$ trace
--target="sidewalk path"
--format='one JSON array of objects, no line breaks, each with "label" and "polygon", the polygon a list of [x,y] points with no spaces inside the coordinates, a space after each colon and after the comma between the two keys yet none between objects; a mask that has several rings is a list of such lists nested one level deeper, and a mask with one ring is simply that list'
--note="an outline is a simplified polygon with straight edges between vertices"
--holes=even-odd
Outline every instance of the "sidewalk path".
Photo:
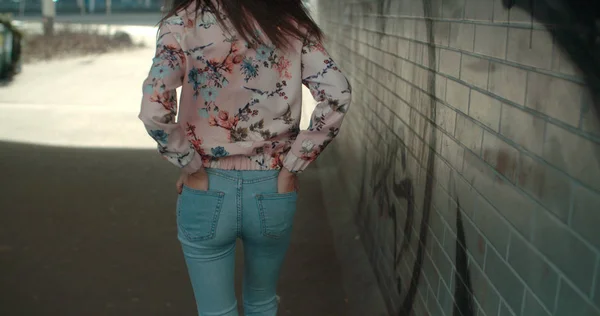
[{"label": "sidewalk path", "polygon": [[[173,186],[177,173],[157,156],[153,150],[107,149],[52,147],[14,143],[0,143],[0,162],[3,172],[0,200],[0,266],[2,270],[0,281],[0,315],[15,316],[103,316],[107,315],[138,316],[194,315],[194,301],[176,235],[174,204],[176,197]],[[322,204],[321,189],[314,168],[303,176],[293,240],[282,274],[279,290],[282,298],[281,315],[347,316],[340,276],[340,267],[335,256],[329,225]],[[237,275],[238,289],[241,284],[241,253],[238,253]]]},{"label": "sidewalk path", "polygon": [[[141,83],[147,75],[154,52],[153,45],[148,47],[93,56],[83,57],[24,65],[23,72],[15,76],[14,80],[6,86],[0,86],[0,126],[0,140],[53,145],[96,147],[140,148],[155,148],[154,142],[149,138],[137,118],[141,97]],[[301,127],[306,128],[315,105],[309,92],[304,88],[303,92],[304,106]],[[149,41],[154,41],[155,29],[148,28],[137,35]]]},{"label": "sidewalk path", "polygon": [[4,87],[0,87],[0,120],[5,121],[0,126],[0,140],[53,145],[99,147],[154,148],[154,144],[137,119],[141,97],[141,84],[148,72],[154,49],[146,48],[93,56],[24,65],[22,74],[15,76],[14,81]]}]

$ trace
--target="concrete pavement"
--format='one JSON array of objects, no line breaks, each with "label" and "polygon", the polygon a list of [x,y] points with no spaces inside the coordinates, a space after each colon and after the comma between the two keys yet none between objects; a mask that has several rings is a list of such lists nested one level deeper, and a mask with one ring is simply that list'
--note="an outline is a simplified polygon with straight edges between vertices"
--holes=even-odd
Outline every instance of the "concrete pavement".
[{"label": "concrete pavement", "polygon": [[[0,146],[0,163],[3,173],[0,197],[0,265],[3,274],[0,280],[0,315],[16,316],[175,315],[194,315],[194,301],[176,235],[174,204],[176,197],[173,184],[177,174],[153,150],[109,149],[46,146],[2,142]],[[336,258],[328,221],[322,209],[322,197],[319,183],[314,169],[302,177],[303,190],[300,196],[293,241],[281,277],[279,291],[282,297],[281,315],[348,315],[340,278],[340,267]],[[237,273],[238,290],[240,285],[242,257],[238,252]]]},{"label": "concrete pavement", "polygon": [[[172,187],[178,172],[159,157],[136,116],[139,108],[140,85],[148,70],[154,49],[143,49],[26,65],[14,81],[0,88],[0,164],[2,171],[0,198],[0,266],[3,272],[0,281],[0,315],[16,316],[23,315],[194,315],[194,302],[175,233],[174,206],[176,195]],[[303,177],[293,242],[282,273],[280,292],[282,298],[281,315],[348,315],[340,273],[341,269],[335,254],[329,223],[324,210],[317,169],[310,169]],[[238,284],[240,280],[241,256],[238,256]],[[307,102],[307,116],[314,104]]]},{"label": "concrete pavement", "polygon": [[96,56],[83,57],[24,65],[22,73],[16,76],[10,84],[0,89],[0,118],[7,124],[0,124],[0,140],[53,145],[95,147],[154,148],[153,140],[147,138],[143,126],[137,122],[141,93],[141,83],[147,74],[154,49],[145,48]]},{"label": "concrete pavement", "polygon": [[[24,65],[22,73],[16,76],[11,83],[0,88],[0,118],[4,123],[0,125],[0,140],[63,146],[125,148],[155,148],[154,142],[150,139],[137,119],[141,95],[141,84],[148,72],[154,52],[154,45],[156,29],[152,27],[120,26],[119,28],[127,32],[136,31],[137,38],[148,43],[147,47],[105,54],[29,64]],[[301,123],[301,128],[307,128],[315,104],[307,88],[303,88],[304,108]]]}]

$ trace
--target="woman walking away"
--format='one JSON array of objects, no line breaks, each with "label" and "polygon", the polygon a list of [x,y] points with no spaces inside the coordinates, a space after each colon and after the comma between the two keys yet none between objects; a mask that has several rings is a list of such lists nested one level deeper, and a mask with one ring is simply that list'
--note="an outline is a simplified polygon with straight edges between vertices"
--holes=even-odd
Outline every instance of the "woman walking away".
[{"label": "woman walking away", "polygon": [[[178,196],[177,207],[178,237],[181,243],[195,296],[199,315],[238,315],[234,287],[234,262],[236,238],[243,240],[245,259],[243,302],[246,316],[274,316],[277,312],[276,286],[283,260],[289,245],[297,196],[297,174],[305,169],[325,148],[337,134],[351,99],[351,86],[321,44],[322,32],[309,16],[301,0],[175,0],[174,6],[160,23],[156,52],[149,75],[143,84],[143,99],[139,116],[163,156],[182,170],[177,184]],[[308,130],[299,130],[302,100],[302,84],[307,86],[318,103]],[[180,86],[181,92],[178,120],[176,89]]]}]

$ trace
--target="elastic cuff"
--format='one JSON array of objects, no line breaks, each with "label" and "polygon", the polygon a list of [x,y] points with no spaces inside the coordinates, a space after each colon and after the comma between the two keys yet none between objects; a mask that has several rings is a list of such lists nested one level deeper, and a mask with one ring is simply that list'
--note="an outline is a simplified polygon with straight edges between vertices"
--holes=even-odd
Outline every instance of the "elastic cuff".
[{"label": "elastic cuff", "polygon": [[203,164],[201,156],[197,153],[194,152],[194,156],[190,162],[182,168],[183,171],[188,174],[192,174],[196,172],[202,168]]},{"label": "elastic cuff", "polygon": [[311,161],[299,158],[297,156],[290,152],[288,152],[283,162],[283,166],[288,170],[293,173],[299,173],[303,171],[307,168]]}]

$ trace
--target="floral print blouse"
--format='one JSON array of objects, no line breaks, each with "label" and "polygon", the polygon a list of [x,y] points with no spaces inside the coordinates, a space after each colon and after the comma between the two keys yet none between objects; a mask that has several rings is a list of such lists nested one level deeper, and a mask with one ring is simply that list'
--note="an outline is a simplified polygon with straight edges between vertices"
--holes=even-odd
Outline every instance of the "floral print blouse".
[{"label": "floral print blouse", "polygon": [[[201,8],[196,19],[192,10],[183,10],[163,23],[159,29],[155,54],[149,74],[143,85],[143,98],[139,115],[149,134],[158,144],[158,150],[167,160],[191,174],[203,167],[240,170],[265,170],[285,168],[292,172],[301,172],[319,155],[337,134],[351,101],[351,88],[348,81],[320,43],[308,36],[302,40],[293,39],[289,49],[279,50],[272,45],[246,42],[232,31],[228,32],[219,26],[214,12]],[[307,86],[317,102],[308,130],[299,130],[302,102],[302,84]],[[182,88],[178,110],[176,90]],[[257,26],[257,35],[263,38]]]}]

